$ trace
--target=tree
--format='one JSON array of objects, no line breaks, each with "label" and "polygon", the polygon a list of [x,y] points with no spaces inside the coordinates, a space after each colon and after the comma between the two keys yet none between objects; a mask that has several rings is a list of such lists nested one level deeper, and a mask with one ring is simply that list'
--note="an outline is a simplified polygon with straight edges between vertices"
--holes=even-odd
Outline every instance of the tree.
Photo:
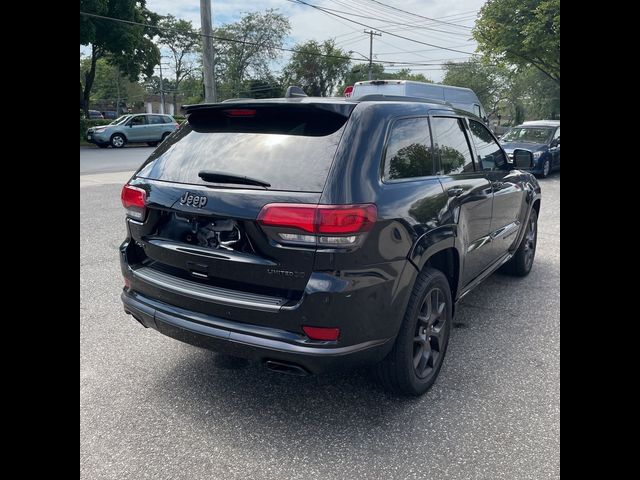
[{"label": "tree", "polygon": [[[96,61],[95,70],[95,76],[91,93],[92,102],[99,110],[115,110],[119,113],[126,112],[129,107],[143,105],[145,92],[143,85],[137,82],[133,82],[128,78],[122,75],[117,67],[107,62],[106,58],[102,58]],[[80,63],[80,74],[81,82],[84,77],[91,67],[91,57],[82,57]]]},{"label": "tree", "polygon": [[282,72],[286,85],[299,85],[309,96],[328,96],[332,94],[348,72],[350,61],[347,53],[336,46],[334,40],[326,40],[321,43],[311,40],[294,47],[295,53],[293,53],[289,62]]},{"label": "tree", "polygon": [[291,28],[287,17],[270,8],[263,13],[257,12],[247,13],[237,22],[223,26],[215,30],[215,36],[227,39],[232,39],[237,41],[215,40],[216,64],[216,78],[223,84],[219,90],[219,98],[238,96],[240,90],[243,86],[243,82],[249,78],[261,78],[269,75],[269,64],[280,55],[280,49]]},{"label": "tree", "polygon": [[398,150],[396,154],[388,160],[390,165],[389,174],[390,178],[412,178],[425,176],[425,172],[433,172],[433,154],[430,147],[419,143],[413,143]]},{"label": "tree", "polygon": [[558,84],[533,67],[520,70],[514,75],[507,96],[506,107],[514,125],[520,123],[526,119],[534,120],[539,119],[554,119],[559,118],[560,110],[560,88]]},{"label": "tree", "polygon": [[109,63],[117,67],[126,76],[133,81],[137,81],[142,73],[148,77],[153,73],[153,69],[159,62],[159,50],[151,40],[155,32],[152,27],[157,24],[158,16],[147,9],[145,0],[80,0],[80,11],[146,24],[150,26],[134,25],[80,15],[80,45],[91,45],[91,51],[89,67],[84,76],[84,85],[81,78],[80,87],[80,106],[88,116],[89,103],[94,82],[98,60],[104,58]]},{"label": "tree", "polygon": [[193,27],[191,21],[179,20],[170,14],[160,20],[159,25],[164,29],[159,31],[159,45],[167,47],[171,53],[171,65],[174,75],[173,96],[174,112],[178,112],[177,98],[181,83],[185,78],[193,73],[195,69],[195,62],[193,55],[197,50],[200,43],[200,37]]},{"label": "tree", "polygon": [[451,62],[447,62],[444,66],[445,75],[441,84],[470,88],[476,93],[480,101],[487,111],[488,116],[496,114],[500,105],[507,95],[509,88],[511,71],[504,67],[480,62],[478,58],[473,58],[468,61],[457,63]]},{"label": "tree", "polygon": [[282,85],[273,76],[269,75],[264,78],[258,79],[250,79],[240,93],[244,96],[251,98],[275,98],[282,97],[284,93]]},{"label": "tree", "polygon": [[478,48],[490,62],[501,62],[523,67],[532,66],[560,85],[560,0],[488,0],[480,11],[480,16],[472,33],[478,44]]},{"label": "tree", "polygon": [[[200,71],[196,74],[185,77],[182,83],[181,90],[183,97],[183,105],[188,105],[200,103],[204,101],[204,91],[202,74]],[[178,115],[178,110],[174,112]]]}]

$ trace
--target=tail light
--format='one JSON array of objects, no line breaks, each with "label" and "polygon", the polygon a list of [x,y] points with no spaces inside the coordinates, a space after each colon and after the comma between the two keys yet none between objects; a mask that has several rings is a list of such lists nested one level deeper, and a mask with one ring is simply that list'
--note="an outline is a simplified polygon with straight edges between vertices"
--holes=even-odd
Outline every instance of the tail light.
[{"label": "tail light", "polygon": [[125,184],[122,189],[121,194],[121,200],[128,216],[137,220],[143,220],[145,215],[146,205],[146,191],[140,188]]},{"label": "tail light", "polygon": [[255,116],[257,112],[256,109],[237,108],[235,109],[230,109],[224,110],[224,112],[227,116],[234,117],[251,117]]},{"label": "tail light", "polygon": [[347,86],[344,91],[343,93],[344,97],[348,98],[352,96],[353,88],[355,87],[351,86]]},{"label": "tail light", "polygon": [[356,244],[361,235],[372,228],[377,218],[377,209],[374,204],[344,205],[279,204],[278,204],[267,204],[261,210],[257,219],[260,224],[273,229],[279,240],[285,243],[327,246],[347,246]]}]

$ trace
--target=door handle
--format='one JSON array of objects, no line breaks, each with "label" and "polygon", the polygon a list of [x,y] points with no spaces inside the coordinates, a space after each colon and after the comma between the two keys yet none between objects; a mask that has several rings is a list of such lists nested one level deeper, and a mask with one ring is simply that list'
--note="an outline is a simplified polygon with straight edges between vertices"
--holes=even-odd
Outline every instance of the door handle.
[{"label": "door handle", "polygon": [[463,192],[464,191],[463,188],[459,188],[455,187],[453,188],[449,188],[447,191],[449,197],[456,197],[460,196]]}]

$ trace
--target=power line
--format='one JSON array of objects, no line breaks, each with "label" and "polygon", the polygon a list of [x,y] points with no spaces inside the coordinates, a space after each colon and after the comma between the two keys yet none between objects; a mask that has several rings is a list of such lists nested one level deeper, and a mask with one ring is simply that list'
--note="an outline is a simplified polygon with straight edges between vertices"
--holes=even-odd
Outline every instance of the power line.
[{"label": "power line", "polygon": [[[401,13],[399,14],[394,11],[387,8],[369,3],[365,0],[350,0],[350,7],[354,4],[351,2],[356,2],[353,8],[357,7],[358,11],[368,12],[372,12],[376,15],[385,17],[386,18],[392,16],[392,15],[399,19],[410,22],[414,22],[416,21],[415,17],[409,14]],[[437,22],[434,20],[429,19],[426,23],[423,19],[420,23],[432,25]],[[339,0],[331,0],[335,2]],[[457,23],[460,20],[456,19]],[[452,23],[450,20],[448,23]]]},{"label": "power line", "polygon": [[[80,12],[81,15],[111,21],[134,25],[138,25],[161,31],[176,31],[177,29],[166,27],[162,27],[121,19],[94,14],[86,12]],[[316,56],[349,60],[357,62],[362,61],[359,58],[341,55],[333,55],[310,52],[288,48],[274,46],[273,49],[312,56]],[[254,42],[221,37],[214,35],[208,35],[200,33],[193,34],[204,37],[209,37],[216,40],[255,46],[263,46],[261,44]],[[377,60],[377,63],[400,65],[437,65],[439,64],[421,63],[401,61]],[[473,53],[450,49],[445,47],[441,47],[420,41],[407,39],[413,41],[430,46],[436,47],[436,49],[444,49],[454,51],[460,53],[472,55]],[[389,35],[405,38],[394,34]],[[368,25],[360,24],[365,26],[370,28]]]},{"label": "power line", "polygon": [[[386,19],[386,21],[389,24],[402,26],[414,28],[422,28],[427,30],[439,32],[454,35],[463,36],[469,39],[469,35],[465,33],[453,32],[442,30],[435,29],[427,26],[421,25],[408,25],[407,23],[395,22]],[[363,15],[358,14],[325,7],[318,7],[325,11],[344,13],[352,16],[369,19],[380,21],[385,21],[385,20],[380,18]]]},{"label": "power line", "polygon": [[332,12],[329,12],[320,7],[307,3],[301,0],[287,0],[297,3],[311,7],[320,11],[325,11],[326,13],[351,22],[365,27],[375,29],[383,33],[413,42],[437,48],[445,50],[454,51],[454,52],[472,55],[474,52],[467,52],[450,48],[421,41],[400,35],[387,31],[353,20],[347,18]]},{"label": "power line", "polygon": [[385,4],[377,0],[369,0],[375,3],[397,11],[403,12],[407,14],[422,18],[439,23],[450,25],[460,28],[472,29],[472,27],[463,26],[457,24],[435,19],[404,10],[390,5]]}]

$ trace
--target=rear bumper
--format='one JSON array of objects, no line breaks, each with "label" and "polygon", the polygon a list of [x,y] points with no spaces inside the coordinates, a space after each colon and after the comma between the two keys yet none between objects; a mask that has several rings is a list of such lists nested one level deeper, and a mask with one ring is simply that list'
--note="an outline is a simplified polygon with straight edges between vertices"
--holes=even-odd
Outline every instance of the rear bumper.
[{"label": "rear bumper", "polygon": [[334,342],[311,341],[304,336],[283,330],[233,321],[169,305],[135,292],[125,289],[121,296],[125,312],[131,315],[143,325],[156,330],[163,334],[189,344],[226,354],[265,362],[271,360],[294,364],[313,374],[370,364],[380,361],[388,354],[393,344],[393,338],[369,341],[346,346],[341,346]]}]

